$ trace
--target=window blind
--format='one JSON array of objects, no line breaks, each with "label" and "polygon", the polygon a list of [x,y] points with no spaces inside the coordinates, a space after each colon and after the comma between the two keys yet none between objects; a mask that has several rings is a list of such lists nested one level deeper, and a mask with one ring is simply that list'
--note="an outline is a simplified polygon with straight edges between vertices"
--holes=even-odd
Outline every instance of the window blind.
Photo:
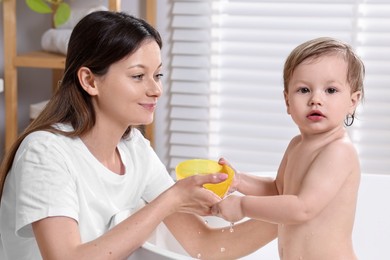
[{"label": "window blind", "polygon": [[276,171],[290,139],[299,132],[286,110],[283,97],[283,85],[282,74],[284,62],[291,50],[300,43],[316,37],[329,36],[349,42],[356,50],[366,64],[365,101],[360,105],[355,122],[348,130],[359,152],[363,172],[372,173],[389,173],[390,163],[390,73],[390,0],[355,0],[267,1],[255,0],[185,1],[173,0],[172,4],[171,41],[170,97],[169,130],[169,168],[173,169],[178,162],[192,158],[213,158],[226,157],[239,171]]}]

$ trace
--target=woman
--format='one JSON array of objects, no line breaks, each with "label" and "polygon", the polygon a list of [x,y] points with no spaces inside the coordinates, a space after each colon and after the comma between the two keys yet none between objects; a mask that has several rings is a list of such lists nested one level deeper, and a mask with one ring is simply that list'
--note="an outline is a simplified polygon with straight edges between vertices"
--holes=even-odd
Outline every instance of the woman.
[{"label": "woman", "polygon": [[[222,174],[196,176],[174,183],[147,141],[134,126],[144,125],[152,122],[157,101],[162,93],[161,76],[162,67],[160,51],[161,39],[157,31],[144,21],[123,13],[100,11],[91,14],[82,19],[73,31],[69,43],[64,77],[59,89],[39,116],[25,131],[16,142],[2,164],[0,175],[3,189],[0,212],[0,230],[5,253],[8,259],[123,259],[130,255],[145,242],[157,225],[163,221],[176,238],[192,256],[210,259],[223,259],[234,258],[250,253],[276,237],[276,229],[274,225],[252,220],[235,226],[233,233],[209,228],[198,215],[209,215],[211,207],[220,200],[215,194],[202,188],[203,183],[219,183],[227,178]],[[148,203],[137,211],[140,199]],[[259,238],[255,240],[245,235],[248,231]]]}]

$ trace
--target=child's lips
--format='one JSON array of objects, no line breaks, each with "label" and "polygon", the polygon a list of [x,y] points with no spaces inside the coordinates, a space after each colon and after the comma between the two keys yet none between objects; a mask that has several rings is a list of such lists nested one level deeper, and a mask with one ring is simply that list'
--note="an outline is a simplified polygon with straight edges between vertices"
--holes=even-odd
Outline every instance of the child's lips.
[{"label": "child's lips", "polygon": [[321,111],[315,110],[313,111],[311,111],[307,116],[308,119],[314,120],[318,120],[325,117],[323,113]]}]

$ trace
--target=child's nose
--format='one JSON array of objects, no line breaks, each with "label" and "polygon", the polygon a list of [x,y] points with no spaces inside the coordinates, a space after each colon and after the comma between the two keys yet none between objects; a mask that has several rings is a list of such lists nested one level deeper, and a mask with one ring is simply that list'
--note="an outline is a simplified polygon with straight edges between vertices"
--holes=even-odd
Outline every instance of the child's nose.
[{"label": "child's nose", "polygon": [[317,93],[313,93],[309,102],[309,105],[322,105],[322,98],[321,94]]}]

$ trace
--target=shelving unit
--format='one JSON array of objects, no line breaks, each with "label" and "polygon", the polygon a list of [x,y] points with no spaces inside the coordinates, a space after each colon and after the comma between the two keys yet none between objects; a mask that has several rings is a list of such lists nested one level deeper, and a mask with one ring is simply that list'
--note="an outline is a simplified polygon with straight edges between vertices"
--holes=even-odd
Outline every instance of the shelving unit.
[{"label": "shelving unit", "polygon": [[[4,71],[5,93],[5,152],[9,149],[18,136],[18,111],[17,113],[18,104],[17,69],[21,67],[49,69],[53,70],[53,91],[56,87],[56,83],[61,76],[65,66],[65,56],[40,50],[22,54],[17,53],[17,40],[16,34],[17,30],[16,15],[16,0],[3,0],[4,49]],[[155,24],[156,6],[155,0],[146,0],[146,18],[151,24]],[[109,10],[120,11],[121,0],[108,0],[108,6]],[[148,126],[145,130],[147,136],[153,144],[153,126]],[[19,5],[23,1],[18,1]]]}]

